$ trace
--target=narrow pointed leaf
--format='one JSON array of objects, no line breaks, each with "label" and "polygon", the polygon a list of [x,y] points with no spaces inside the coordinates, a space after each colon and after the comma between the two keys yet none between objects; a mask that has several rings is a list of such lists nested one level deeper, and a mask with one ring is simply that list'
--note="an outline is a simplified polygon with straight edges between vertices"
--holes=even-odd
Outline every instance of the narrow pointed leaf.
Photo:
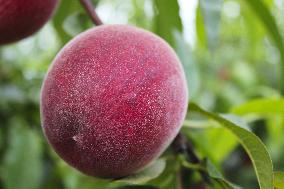
[{"label": "narrow pointed leaf", "polygon": [[191,111],[197,112],[207,117],[207,118],[212,119],[216,121],[232,132],[237,138],[248,154],[253,164],[259,185],[261,189],[273,189],[273,171],[272,162],[269,154],[265,146],[259,138],[253,133],[246,129],[241,127],[230,121],[216,114],[211,113],[206,111],[202,109],[196,105],[191,103],[189,107]]},{"label": "narrow pointed leaf", "polygon": [[261,114],[261,115],[274,114],[283,114],[284,116],[284,99],[280,98],[278,99],[259,99],[250,101],[235,107],[231,110],[231,112],[237,114],[242,115],[250,113]]},{"label": "narrow pointed leaf", "polygon": [[173,46],[175,45],[173,33],[176,30],[180,31],[182,30],[182,26],[181,19],[179,15],[179,5],[177,0],[167,0],[167,2],[166,2],[162,0],[155,0],[154,3],[155,6],[157,11],[156,13],[155,20],[155,29],[154,27],[155,32]]},{"label": "narrow pointed leaf", "polygon": [[283,93],[284,91],[284,44],[283,39],[279,29],[273,16],[270,11],[266,6],[264,2],[259,0],[245,0],[245,1],[250,7],[258,17],[260,20],[264,25],[266,29],[269,33],[271,37],[279,51],[281,60],[281,70],[282,78],[280,84],[280,86]]},{"label": "narrow pointed leaf", "polygon": [[221,16],[221,12],[222,8],[223,0],[200,0],[200,5],[201,11],[203,18],[204,22],[204,26],[207,38],[208,46],[211,51],[213,51],[216,47],[218,44],[219,35]]}]

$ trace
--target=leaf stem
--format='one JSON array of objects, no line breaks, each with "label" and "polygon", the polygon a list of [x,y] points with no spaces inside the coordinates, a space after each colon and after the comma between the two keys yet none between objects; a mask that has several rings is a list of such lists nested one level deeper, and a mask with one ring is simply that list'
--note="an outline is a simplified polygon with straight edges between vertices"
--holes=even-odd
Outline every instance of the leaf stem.
[{"label": "leaf stem", "polygon": [[103,23],[97,14],[93,5],[91,1],[92,0],[80,0],[80,2],[90,17],[93,23],[98,26],[98,25],[102,25]]}]

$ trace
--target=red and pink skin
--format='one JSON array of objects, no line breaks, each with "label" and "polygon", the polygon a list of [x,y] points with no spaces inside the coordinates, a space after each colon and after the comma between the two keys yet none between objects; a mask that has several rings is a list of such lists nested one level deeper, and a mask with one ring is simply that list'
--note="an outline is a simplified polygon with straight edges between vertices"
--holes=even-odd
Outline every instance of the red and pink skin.
[{"label": "red and pink skin", "polygon": [[6,44],[18,41],[31,35],[38,31],[49,19],[53,13],[58,3],[58,0],[0,0],[0,44]]},{"label": "red and pink skin", "polygon": [[46,137],[55,150],[65,161],[85,174],[102,178],[120,178],[131,174],[143,168],[160,155],[167,148],[179,131],[186,114],[188,99],[187,86],[183,69],[179,60],[172,48],[162,39],[147,31],[130,26],[120,25],[104,25],[89,30],[76,37],[63,48],[57,56],[52,64],[44,81],[41,93],[41,110],[42,126]]}]

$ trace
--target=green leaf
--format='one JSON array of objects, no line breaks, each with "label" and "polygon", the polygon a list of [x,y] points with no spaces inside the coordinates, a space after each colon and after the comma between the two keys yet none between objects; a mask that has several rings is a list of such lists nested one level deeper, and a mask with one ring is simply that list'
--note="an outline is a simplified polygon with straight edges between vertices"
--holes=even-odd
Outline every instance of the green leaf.
[{"label": "green leaf", "polygon": [[[243,18],[244,26],[247,31],[248,32],[246,32],[248,36],[246,39],[247,39],[249,44],[248,45],[250,50],[249,52],[249,56],[256,59],[259,58],[260,54],[259,55],[260,49],[258,48],[262,48],[263,40],[264,39],[267,32],[266,31],[265,26],[264,28],[262,22],[258,21],[257,23],[255,16],[255,15],[253,11],[250,11],[250,7],[246,6],[243,6],[243,10],[241,12]],[[242,5],[246,5],[246,2],[244,1],[239,3]],[[244,76],[247,77],[251,77],[249,76]],[[255,76],[255,75],[256,74],[252,75]]]},{"label": "green leaf", "polygon": [[80,13],[82,12],[75,11],[66,18],[63,23],[63,28],[67,35],[74,37],[84,31],[88,29],[89,28],[91,28],[93,24],[90,21],[90,19],[86,13]]},{"label": "green leaf", "polygon": [[[198,130],[198,131],[190,129],[184,128],[183,131],[187,136],[193,140],[197,148],[202,154],[206,154],[206,156],[210,158],[212,161],[216,162],[220,162],[224,160],[232,151],[236,146],[237,145],[237,141],[234,137],[232,133],[226,129],[222,127],[217,127],[220,125],[213,122],[212,125],[210,120],[209,124],[213,126],[209,127],[201,126],[202,130]],[[214,146],[214,150],[212,150],[212,146]],[[197,125],[196,125],[195,129],[199,126]]]},{"label": "green leaf", "polygon": [[64,28],[64,22],[67,17],[71,14],[77,11],[80,7],[79,1],[61,0],[60,6],[58,8],[54,17],[53,18],[53,24],[60,39],[63,44],[64,44],[69,41],[72,37],[67,33],[66,32]]},{"label": "green leaf", "polygon": [[[203,129],[197,133],[192,131],[188,129],[184,129],[186,133],[190,138],[194,140],[194,143],[198,146],[198,150],[210,157],[213,162],[220,162],[224,160],[232,151],[237,145],[237,141],[231,132],[226,129],[219,124],[211,120],[195,121],[190,120],[185,120],[184,127],[189,127],[197,129],[198,128]],[[230,114],[222,114],[222,117],[229,120],[234,123],[244,128],[249,130],[248,124],[238,116]],[[212,151],[212,145],[215,147],[214,151]]]},{"label": "green leaf", "polygon": [[175,48],[178,55],[181,61],[185,71],[187,82],[189,93],[189,95],[191,98],[197,95],[199,89],[201,84],[200,81],[200,77],[198,68],[196,63],[193,58],[193,54],[191,48],[186,44],[184,38],[183,40],[182,34],[178,31],[176,30],[174,33],[175,41],[176,43]]},{"label": "green leaf", "polygon": [[284,99],[280,98],[281,99],[259,99],[250,101],[235,107],[231,110],[232,113],[242,115],[251,113],[264,115],[277,114],[283,115],[284,113]]},{"label": "green leaf", "polygon": [[203,17],[202,16],[200,4],[198,4],[198,6],[196,10],[196,20],[195,24],[196,28],[197,42],[199,43],[197,43],[201,48],[202,46],[202,48],[206,46],[206,39],[207,41],[206,35]]},{"label": "green leaf", "polygon": [[280,83],[282,92],[284,92],[284,46],[283,39],[280,33],[280,31],[273,16],[269,10],[266,6],[264,2],[259,0],[247,0],[245,1],[259,18],[264,25],[278,49],[280,54],[281,60],[281,66],[282,78]]},{"label": "green leaf", "polygon": [[249,131],[220,116],[219,115],[208,112],[202,109],[196,105],[192,103],[191,103],[189,107],[191,111],[197,112],[205,116],[210,119],[212,119],[218,122],[233,133],[237,138],[244,148],[248,154],[253,164],[256,174],[260,188],[261,189],[272,189],[273,187],[273,173],[272,162],[269,154],[267,151],[265,146],[257,136]]},{"label": "green leaf", "polygon": [[250,130],[250,128],[248,124],[240,117],[236,115],[230,114],[220,114],[220,116],[237,125],[240,127],[241,127],[247,130]]},{"label": "green leaf", "polygon": [[102,179],[100,179],[84,175],[78,171],[74,169],[68,165],[63,161],[59,159],[58,159],[57,163],[57,167],[60,175],[61,175],[62,181],[64,185],[64,188],[71,189],[79,189],[77,188],[84,189],[91,189],[95,187],[95,188],[112,189],[116,188],[119,185],[110,182],[110,180]]},{"label": "green leaf", "polygon": [[153,162],[148,166],[144,169],[127,177],[116,181],[117,182],[123,183],[131,185],[140,185],[144,184],[153,179],[156,178],[162,173],[166,166],[166,163],[164,159],[159,159]]},{"label": "green leaf", "polygon": [[274,175],[274,187],[277,189],[283,189],[284,187],[284,172],[275,172]]},{"label": "green leaf", "polygon": [[[210,153],[212,158],[214,158],[211,160],[219,161],[217,162],[222,161],[233,151],[237,144],[237,143],[236,139],[232,136],[232,133],[231,133],[224,128],[214,128],[210,129],[206,129],[205,133],[208,138],[208,142],[207,149],[208,153]],[[214,146],[215,150],[212,151],[212,143]]]},{"label": "green leaf", "polygon": [[176,188],[176,187],[179,182],[177,175],[180,170],[180,163],[177,158],[176,156],[172,156],[172,155],[164,158],[166,161],[166,166],[164,171],[156,178],[148,182],[147,185],[154,186],[155,188],[164,189],[169,189]]},{"label": "green leaf", "polygon": [[218,45],[219,33],[220,24],[221,16],[221,12],[222,8],[223,0],[200,0],[199,3],[200,3],[201,13],[203,17],[204,22],[204,26],[207,38],[208,46],[211,51],[213,51],[216,47]]},{"label": "green leaf", "polygon": [[178,1],[176,0],[167,0],[167,3],[163,0],[155,0],[154,2],[155,8],[156,6],[157,13],[155,17],[155,27],[154,31],[160,36],[166,40],[169,44],[173,46],[175,45],[173,33],[176,30],[180,31],[182,30],[182,26],[181,19],[179,15],[179,8]]},{"label": "green leaf", "polygon": [[42,153],[42,148],[40,138],[36,133],[28,128],[23,120],[19,119],[13,119],[13,121],[9,124],[10,128],[9,133],[9,141],[7,151],[5,154],[2,167],[1,168],[1,173],[0,175],[4,184],[4,188],[9,189],[35,189],[39,188],[42,177],[43,176],[42,171],[43,169],[41,157]]},{"label": "green leaf", "polygon": [[19,103],[19,104],[22,103],[26,100],[25,97],[24,93],[18,86],[12,85],[4,85],[0,86],[0,92],[1,90],[0,97],[0,104],[7,104],[12,102]]},{"label": "green leaf", "polygon": [[225,189],[240,189],[242,188],[238,186],[234,184],[233,184],[225,179],[222,175],[214,165],[211,161],[207,160],[206,162],[206,166],[209,176],[222,186]]}]

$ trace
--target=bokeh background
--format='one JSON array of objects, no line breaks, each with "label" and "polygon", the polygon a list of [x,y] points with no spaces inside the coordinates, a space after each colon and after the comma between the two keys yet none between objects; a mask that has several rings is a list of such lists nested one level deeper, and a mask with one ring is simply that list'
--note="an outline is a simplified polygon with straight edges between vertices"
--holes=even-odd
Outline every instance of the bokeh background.
[{"label": "bokeh background", "polygon": [[[258,5],[258,1],[242,0],[123,0],[101,0],[93,2],[97,7],[97,12],[105,24],[129,24],[141,27],[154,32],[162,37],[170,43],[179,55],[185,69],[188,81],[191,101],[197,103],[205,109],[216,112],[227,113],[235,106],[256,98],[280,98],[284,85],[281,75],[284,71],[281,65],[284,61],[282,40],[280,36],[284,31],[284,0],[262,0],[265,9]],[[62,0],[53,19],[39,32],[33,36],[14,44],[0,47],[0,189],[94,189],[123,188],[178,188],[175,169],[168,169],[158,178],[155,186],[125,186],[108,181],[95,179],[85,176],[66,165],[51,149],[44,138],[41,128],[39,110],[39,100],[41,84],[48,67],[57,53],[68,41],[81,32],[93,26],[78,0]],[[190,124],[185,124],[183,131],[192,142],[198,154],[202,157],[208,157],[223,173],[226,178],[246,188],[258,188],[256,179],[251,162],[232,134],[220,127],[209,128],[196,126],[192,128]],[[250,126],[266,145],[272,157],[276,170],[284,170],[284,115],[274,115],[264,118],[246,118]],[[192,173],[188,178],[190,188],[205,188],[196,174]],[[271,14],[263,10],[269,10]],[[253,7],[252,2],[256,2]]]}]

